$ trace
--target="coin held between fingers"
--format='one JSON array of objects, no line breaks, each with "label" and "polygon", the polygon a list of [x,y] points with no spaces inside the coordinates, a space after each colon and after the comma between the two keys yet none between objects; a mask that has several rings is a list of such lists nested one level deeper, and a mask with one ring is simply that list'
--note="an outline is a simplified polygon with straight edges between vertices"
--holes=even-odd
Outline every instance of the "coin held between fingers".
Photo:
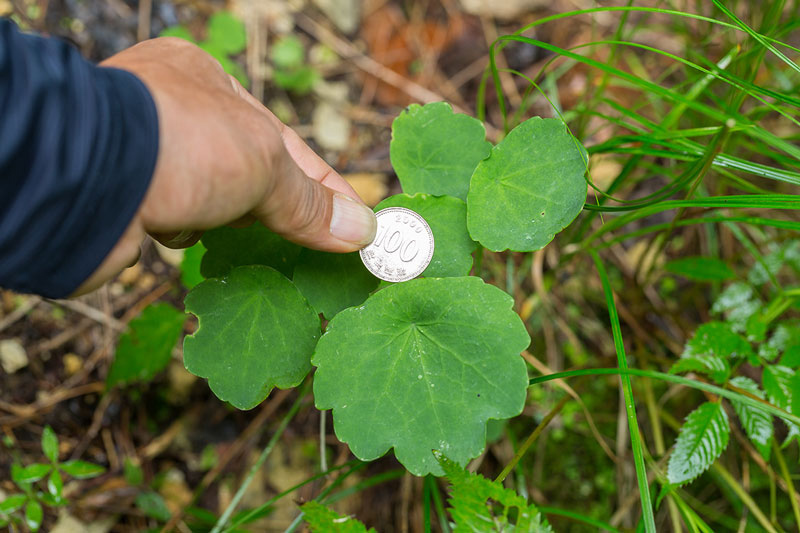
[{"label": "coin held between fingers", "polygon": [[434,237],[429,225],[418,213],[404,207],[391,207],[379,211],[376,215],[378,227],[374,241],[359,252],[363,263],[372,274],[385,281],[396,282],[408,281],[420,275],[430,263],[434,250]]}]

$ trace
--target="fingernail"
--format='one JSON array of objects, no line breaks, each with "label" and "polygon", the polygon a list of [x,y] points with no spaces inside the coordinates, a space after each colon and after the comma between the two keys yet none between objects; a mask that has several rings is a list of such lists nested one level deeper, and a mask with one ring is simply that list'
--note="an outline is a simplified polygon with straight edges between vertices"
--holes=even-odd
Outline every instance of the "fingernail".
[{"label": "fingernail", "polygon": [[367,245],[374,239],[377,226],[376,217],[371,209],[343,194],[335,194],[333,198],[333,208],[330,226],[330,231],[333,236],[341,240],[361,245]]}]

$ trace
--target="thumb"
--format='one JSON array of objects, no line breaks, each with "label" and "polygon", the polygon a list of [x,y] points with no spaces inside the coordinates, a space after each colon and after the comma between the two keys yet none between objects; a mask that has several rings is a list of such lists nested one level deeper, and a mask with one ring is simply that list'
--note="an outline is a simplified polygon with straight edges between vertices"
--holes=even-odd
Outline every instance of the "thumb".
[{"label": "thumb", "polygon": [[285,171],[273,181],[273,186],[254,213],[264,225],[291,241],[313,249],[332,252],[353,252],[369,244],[374,238],[377,227],[377,222],[373,211],[360,201],[327,187],[304,173],[290,157],[285,157]]}]

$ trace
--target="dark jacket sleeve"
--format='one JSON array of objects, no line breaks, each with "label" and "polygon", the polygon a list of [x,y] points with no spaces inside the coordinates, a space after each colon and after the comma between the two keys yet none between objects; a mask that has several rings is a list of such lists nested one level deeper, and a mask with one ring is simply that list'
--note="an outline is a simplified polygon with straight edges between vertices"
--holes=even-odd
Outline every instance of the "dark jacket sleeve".
[{"label": "dark jacket sleeve", "polygon": [[138,78],[126,71],[99,67],[83,59],[73,47],[60,40],[23,34],[8,20],[0,19],[0,287],[57,298],[69,295],[97,268],[121,236],[138,209],[154,171],[158,149],[158,121],[155,104],[148,90]]}]

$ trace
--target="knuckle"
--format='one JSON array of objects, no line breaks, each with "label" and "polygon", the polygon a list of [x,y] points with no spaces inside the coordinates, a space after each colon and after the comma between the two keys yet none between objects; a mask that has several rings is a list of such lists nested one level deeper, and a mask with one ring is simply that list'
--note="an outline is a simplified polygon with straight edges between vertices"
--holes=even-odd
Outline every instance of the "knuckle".
[{"label": "knuckle", "polygon": [[311,235],[318,231],[324,224],[328,220],[329,216],[325,193],[323,188],[312,182],[304,184],[296,198],[290,199],[291,205],[291,210],[287,218],[288,226],[287,230],[296,235]]}]

